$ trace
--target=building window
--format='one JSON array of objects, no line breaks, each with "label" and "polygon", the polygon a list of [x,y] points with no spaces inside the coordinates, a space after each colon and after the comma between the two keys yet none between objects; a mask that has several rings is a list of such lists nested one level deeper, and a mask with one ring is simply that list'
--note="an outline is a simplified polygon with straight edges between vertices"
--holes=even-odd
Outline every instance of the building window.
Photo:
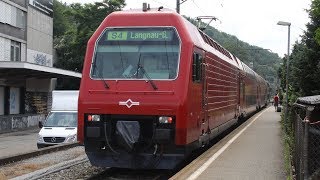
[{"label": "building window", "polygon": [[[10,25],[14,27],[17,27],[24,30],[25,28],[26,30],[26,12],[5,2],[1,1],[0,2],[0,22],[6,24]],[[22,0],[18,0],[20,1]]]},{"label": "building window", "polygon": [[4,87],[0,87],[0,115],[4,115],[4,110],[5,98],[4,94],[5,90]]},{"label": "building window", "polygon": [[10,57],[10,60],[13,61],[21,61],[21,45],[20,43],[15,41],[11,41]]},{"label": "building window", "polygon": [[26,13],[19,9],[17,9],[16,14],[16,27],[23,29],[26,29]]},{"label": "building window", "polygon": [[10,90],[9,99],[10,97],[9,102],[9,114],[19,114],[20,112],[20,89],[18,88],[11,87]]}]

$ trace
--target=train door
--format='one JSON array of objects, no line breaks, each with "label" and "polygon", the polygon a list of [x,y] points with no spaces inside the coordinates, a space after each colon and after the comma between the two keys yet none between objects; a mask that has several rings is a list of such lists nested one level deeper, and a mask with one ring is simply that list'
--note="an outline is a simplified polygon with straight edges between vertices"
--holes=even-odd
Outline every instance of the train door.
[{"label": "train door", "polygon": [[260,105],[260,96],[259,85],[257,85],[256,88],[256,110],[258,110]]},{"label": "train door", "polygon": [[241,112],[242,104],[241,105],[242,101],[242,98],[241,100],[242,95],[241,90],[241,74],[239,71],[238,76],[238,83],[237,88],[238,86],[237,91],[237,97],[238,101],[237,99],[238,108],[237,106],[238,109],[237,116],[240,116]]},{"label": "train door", "polygon": [[200,96],[196,95],[195,97],[199,96],[199,101],[194,104],[196,107],[199,102],[200,109],[199,112],[198,122],[199,120],[199,130],[200,138],[202,143],[207,143],[206,140],[208,138],[201,138],[207,135],[205,134],[208,132],[209,126],[207,115],[207,95],[206,74],[206,70],[205,53],[201,50],[196,49],[194,52],[193,57],[193,73],[192,77],[194,84],[198,84],[199,92],[198,90]]},{"label": "train door", "polygon": [[239,79],[239,94],[240,98],[239,96],[240,102],[240,115],[242,114],[246,107],[245,91],[245,84],[244,77],[241,73]]},{"label": "train door", "polygon": [[203,58],[202,61],[201,65],[202,71],[202,113],[201,113],[203,128],[206,132],[211,130],[209,128],[208,109],[208,92],[207,75],[207,61],[206,63],[207,58]]}]

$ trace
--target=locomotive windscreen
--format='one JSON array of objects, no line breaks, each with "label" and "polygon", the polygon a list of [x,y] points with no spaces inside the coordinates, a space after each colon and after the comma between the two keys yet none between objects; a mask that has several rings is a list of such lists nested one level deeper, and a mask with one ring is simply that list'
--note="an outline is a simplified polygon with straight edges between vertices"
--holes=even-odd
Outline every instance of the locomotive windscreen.
[{"label": "locomotive windscreen", "polygon": [[175,29],[171,27],[150,27],[146,28],[109,28],[104,31],[97,41],[96,44],[94,57],[91,69],[91,78],[96,79],[146,79],[146,74],[152,79],[175,79],[177,75],[180,51],[180,40]]}]

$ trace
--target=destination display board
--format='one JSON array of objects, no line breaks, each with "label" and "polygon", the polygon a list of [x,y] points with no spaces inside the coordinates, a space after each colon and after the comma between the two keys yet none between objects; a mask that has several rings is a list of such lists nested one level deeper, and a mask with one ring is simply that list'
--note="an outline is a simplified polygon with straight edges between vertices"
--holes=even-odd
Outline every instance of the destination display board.
[{"label": "destination display board", "polygon": [[173,37],[173,31],[169,30],[143,30],[139,31],[135,30],[130,30],[126,31],[108,31],[107,33],[106,40],[111,41],[171,41]]},{"label": "destination display board", "polygon": [[38,10],[43,13],[51,17],[53,17],[53,0],[29,0],[29,4],[31,5]]}]

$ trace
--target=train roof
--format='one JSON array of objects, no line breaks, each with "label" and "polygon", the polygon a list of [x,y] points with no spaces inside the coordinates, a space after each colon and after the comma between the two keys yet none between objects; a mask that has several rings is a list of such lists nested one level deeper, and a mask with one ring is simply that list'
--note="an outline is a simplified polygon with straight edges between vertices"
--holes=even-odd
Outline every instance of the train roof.
[{"label": "train roof", "polygon": [[[246,73],[254,76],[258,78],[263,78],[256,73],[235,56],[214,40],[181,15],[172,10],[164,8],[160,10],[157,8],[152,8],[146,11],[142,11],[142,9],[133,9],[121,11],[117,11],[110,14],[107,18],[114,17],[118,17],[111,23],[115,26],[124,26],[123,20],[128,26],[132,25],[133,26],[138,26],[134,20],[128,21],[129,18],[146,18],[147,16],[151,17],[152,21],[150,19],[144,24],[140,22],[142,26],[148,26],[145,24],[150,24],[150,26],[156,26],[156,24],[160,24],[169,26],[176,23],[175,27],[179,26],[179,28],[183,28],[185,33],[195,46],[199,47],[208,52],[212,52],[212,53],[228,63],[233,65]],[[155,21],[156,18],[161,19],[160,23]]]},{"label": "train roof", "polygon": [[242,69],[241,61],[234,55],[232,54],[222,46],[206,34],[193,24],[187,20],[188,19],[183,18],[185,24],[187,29],[188,29],[189,35],[193,41],[193,43],[199,47],[200,47],[209,52],[211,52],[220,58],[235,66],[236,66],[240,69]]},{"label": "train roof", "polygon": [[193,44],[205,50],[213,53],[217,56],[226,61],[242,69],[241,64],[239,59],[237,58],[222,46],[190,22],[185,18],[179,14],[172,10],[168,9],[161,9],[159,12],[158,8],[152,8],[147,11],[143,11],[140,9],[134,9],[114,12],[109,15],[112,16],[118,16],[119,19],[122,16],[129,18],[129,16],[132,18],[141,16],[146,17],[146,15],[152,16],[155,17],[160,17],[164,21],[166,17],[170,16],[170,20],[179,24],[187,30],[189,38],[192,40]]}]

